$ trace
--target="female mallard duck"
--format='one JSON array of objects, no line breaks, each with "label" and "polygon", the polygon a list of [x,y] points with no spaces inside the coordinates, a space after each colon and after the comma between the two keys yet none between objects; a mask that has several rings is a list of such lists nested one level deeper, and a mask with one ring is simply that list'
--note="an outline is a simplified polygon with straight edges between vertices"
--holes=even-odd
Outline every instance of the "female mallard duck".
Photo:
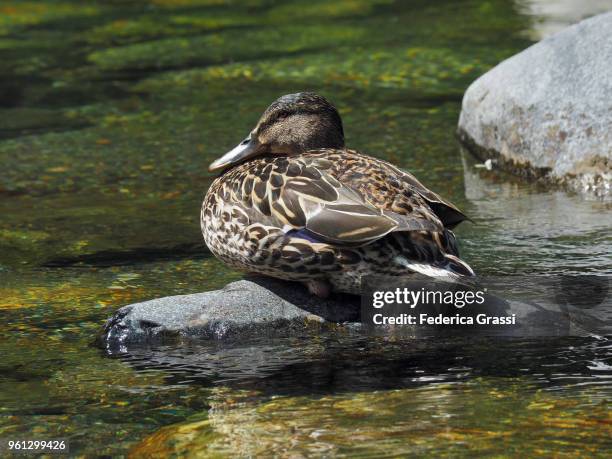
[{"label": "female mallard duck", "polygon": [[324,297],[332,291],[360,293],[361,276],[371,274],[404,275],[416,272],[431,276],[461,277],[474,275],[471,268],[459,259],[455,237],[450,229],[467,218],[455,206],[428,189],[414,177],[389,163],[345,148],[342,121],[336,109],[324,98],[311,92],[284,95],[270,105],[248,137],[233,149],[210,165],[209,171],[226,170],[213,183],[206,194],[201,211],[201,226],[205,241],[213,254],[229,265],[242,270],[305,283],[313,294]]}]

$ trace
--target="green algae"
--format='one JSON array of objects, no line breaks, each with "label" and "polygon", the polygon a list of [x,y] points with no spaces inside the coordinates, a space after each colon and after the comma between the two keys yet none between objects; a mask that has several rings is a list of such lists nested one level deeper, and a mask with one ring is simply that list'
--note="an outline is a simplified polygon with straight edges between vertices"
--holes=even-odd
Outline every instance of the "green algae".
[{"label": "green algae", "polygon": [[58,20],[75,19],[82,17],[93,16],[100,13],[100,8],[94,5],[81,4],[83,2],[57,1],[52,0],[43,2],[29,1],[13,1],[9,0],[3,2],[0,6],[0,36],[15,32],[27,27],[41,25]]},{"label": "green algae", "polygon": [[235,30],[198,36],[191,36],[183,38],[171,38],[113,48],[95,52],[89,56],[89,60],[103,70],[109,70],[153,68],[170,68],[191,65],[204,65],[237,60],[251,60],[255,56],[261,58],[272,55],[283,55],[323,48],[331,44],[344,45],[355,41],[365,35],[365,31],[352,27],[338,27],[325,31],[316,26],[289,26],[257,30]]},{"label": "green algae", "polygon": [[[119,264],[82,264],[58,268],[40,268],[30,271],[3,271],[0,286],[0,310],[21,310],[34,312],[38,307],[47,311],[37,318],[38,326],[52,328],[58,337],[70,330],[75,332],[84,327],[92,334],[99,329],[99,321],[106,317],[120,305],[146,300],[159,296],[194,292],[216,288],[225,282],[239,279],[241,275],[224,266],[219,267],[213,258],[186,258],[175,260],[163,258]],[[35,336],[21,318],[8,325],[7,334],[12,326],[21,329],[23,334]],[[48,234],[25,235],[17,233],[11,237],[36,237],[43,241]],[[71,320],[61,320],[67,317]]]},{"label": "green algae", "polygon": [[[142,15],[129,19],[125,18],[117,19],[89,30],[84,36],[85,40],[94,45],[123,45],[168,37],[178,37],[195,35],[227,28],[249,26],[257,23],[257,19],[247,14],[236,14],[228,15],[226,11],[222,11],[201,13],[196,11],[185,14],[156,14]],[[112,54],[112,48],[99,52]]]},{"label": "green algae", "polygon": [[376,9],[382,5],[388,5],[392,3],[390,0],[376,0],[372,1],[364,0],[343,0],[335,2],[331,2],[323,0],[310,1],[306,4],[299,4],[295,2],[285,2],[269,9],[265,17],[267,21],[276,22],[282,22],[292,18],[300,17],[300,20],[334,20],[346,17],[360,17],[372,15],[376,12]]},{"label": "green algae", "polygon": [[[147,258],[199,255],[207,253],[201,238],[197,203],[202,196],[178,190],[141,196],[122,187],[117,194],[102,195],[93,193],[43,197],[33,199],[27,196],[13,198],[0,204],[5,217],[0,224],[0,249],[3,254],[2,262],[12,266],[50,264],[56,265],[69,264],[87,260],[112,262],[112,255],[119,261],[127,256]],[[153,209],[150,202],[156,197],[159,202]]]},{"label": "green algae", "polygon": [[458,97],[462,94],[454,88],[463,87],[484,71],[491,67],[497,56],[504,56],[503,51],[498,54],[490,54],[490,63],[484,63],[478,58],[471,58],[466,55],[459,55],[451,49],[436,48],[399,47],[373,52],[367,49],[340,48],[332,55],[325,53],[319,53],[302,56],[260,61],[253,63],[238,63],[167,74],[142,84],[141,89],[151,88],[157,90],[164,86],[194,86],[214,80],[243,78],[254,81],[276,81],[305,86],[313,83],[357,87],[364,89],[397,88],[418,93],[422,96],[433,95],[449,95]]}]

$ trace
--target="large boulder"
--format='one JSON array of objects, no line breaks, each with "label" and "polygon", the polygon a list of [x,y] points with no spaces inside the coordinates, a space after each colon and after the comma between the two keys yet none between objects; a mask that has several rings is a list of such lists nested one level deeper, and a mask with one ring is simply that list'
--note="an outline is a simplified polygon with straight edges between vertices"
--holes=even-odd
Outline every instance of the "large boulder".
[{"label": "large boulder", "polygon": [[474,82],[465,93],[458,128],[460,138],[476,156],[483,160],[491,159],[501,167],[526,176],[565,185],[577,190],[605,197],[609,196],[612,177],[612,17],[611,12],[585,20],[541,41],[520,53],[504,61]]}]

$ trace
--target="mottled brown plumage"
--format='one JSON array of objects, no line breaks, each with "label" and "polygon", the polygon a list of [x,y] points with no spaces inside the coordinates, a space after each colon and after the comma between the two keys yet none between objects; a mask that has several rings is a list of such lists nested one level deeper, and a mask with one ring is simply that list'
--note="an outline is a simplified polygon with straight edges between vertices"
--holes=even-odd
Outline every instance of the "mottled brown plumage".
[{"label": "mottled brown plumage", "polygon": [[370,274],[406,275],[415,272],[433,275],[470,276],[473,271],[459,259],[455,238],[450,229],[466,217],[453,205],[426,188],[414,177],[387,162],[345,148],[341,120],[335,109],[322,97],[309,93],[300,93],[282,97],[270,106],[248,138],[210,167],[227,169],[210,187],[202,204],[201,225],[206,243],[214,254],[226,263],[239,269],[306,283],[315,294],[323,296],[332,290],[359,294],[362,276]]}]

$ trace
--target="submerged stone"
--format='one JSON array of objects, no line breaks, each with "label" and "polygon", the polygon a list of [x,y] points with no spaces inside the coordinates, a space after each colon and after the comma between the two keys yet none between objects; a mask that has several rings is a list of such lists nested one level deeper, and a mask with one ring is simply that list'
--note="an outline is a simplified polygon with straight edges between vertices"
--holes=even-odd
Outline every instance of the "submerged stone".
[{"label": "submerged stone", "polygon": [[481,160],[495,158],[502,167],[530,177],[567,185],[571,188],[601,196],[609,196],[612,179],[610,160],[612,156],[612,113],[609,95],[612,91],[612,42],[609,38],[609,32],[612,27],[612,12],[588,19],[544,40],[503,62],[474,82],[465,93],[458,129],[460,137]]},{"label": "submerged stone", "polygon": [[[583,409],[593,391],[589,388],[572,398],[559,396],[559,391],[533,390],[523,391],[529,379],[482,377],[463,384],[444,383],[442,378],[435,380],[435,384],[389,390],[337,392],[320,396],[285,396],[263,399],[245,391],[216,390],[210,398],[211,410],[195,419],[162,427],[135,444],[130,451],[130,457],[223,457],[228,456],[249,457],[272,456],[289,457],[401,457],[450,455],[463,457],[467,452],[482,451],[498,456],[506,455],[509,445],[524,444],[525,432],[548,432],[524,448],[530,453],[552,452],[561,449],[570,452],[586,451],[595,456],[609,440],[608,415],[604,402]],[[568,429],[580,429],[589,440],[586,445],[582,436],[567,436]]]}]

